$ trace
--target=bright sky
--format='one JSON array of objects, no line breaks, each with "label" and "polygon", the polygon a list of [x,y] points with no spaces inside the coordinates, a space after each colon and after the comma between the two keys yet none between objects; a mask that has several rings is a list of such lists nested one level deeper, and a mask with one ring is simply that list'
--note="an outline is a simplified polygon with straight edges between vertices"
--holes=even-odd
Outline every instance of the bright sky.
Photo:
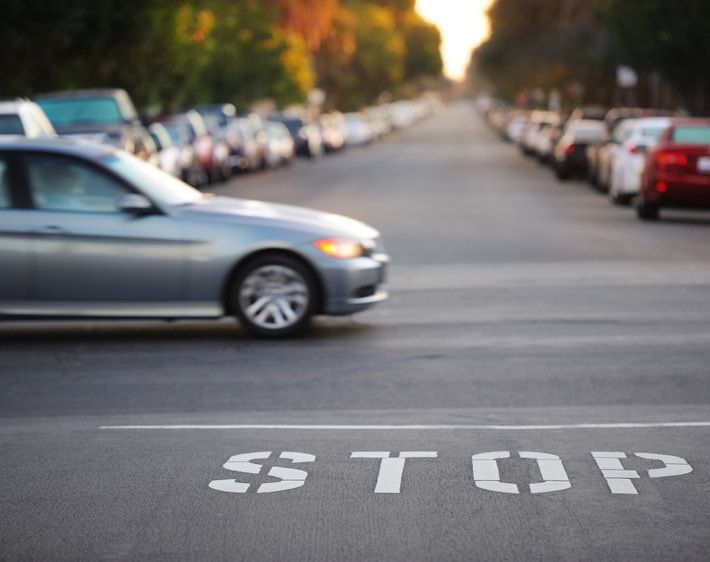
[{"label": "bright sky", "polygon": [[417,0],[416,9],[423,17],[436,25],[441,31],[443,40],[442,55],[444,62],[444,72],[449,78],[457,80],[464,78],[472,49],[481,43],[488,35],[488,20],[485,14],[493,0]]}]

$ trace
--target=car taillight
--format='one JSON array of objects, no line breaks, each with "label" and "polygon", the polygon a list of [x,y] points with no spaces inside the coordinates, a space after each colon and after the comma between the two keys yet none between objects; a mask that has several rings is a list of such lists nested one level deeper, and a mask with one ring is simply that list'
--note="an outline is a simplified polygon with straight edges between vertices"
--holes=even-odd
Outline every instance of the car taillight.
[{"label": "car taillight", "polygon": [[656,190],[660,193],[666,193],[667,191],[667,184],[664,182],[657,182],[656,185]]},{"label": "car taillight", "polygon": [[575,151],[575,147],[573,145],[569,145],[565,148],[564,153],[568,156],[572,155]]},{"label": "car taillight", "polygon": [[654,156],[654,160],[657,167],[662,170],[672,167],[685,168],[688,163],[687,157],[682,153],[667,151],[659,151]]}]

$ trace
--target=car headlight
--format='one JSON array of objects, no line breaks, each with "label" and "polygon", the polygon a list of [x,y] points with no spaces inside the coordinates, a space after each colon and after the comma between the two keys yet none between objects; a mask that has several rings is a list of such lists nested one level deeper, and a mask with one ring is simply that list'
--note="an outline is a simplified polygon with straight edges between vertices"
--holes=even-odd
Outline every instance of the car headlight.
[{"label": "car headlight", "polygon": [[363,256],[366,252],[360,241],[347,238],[327,238],[314,241],[313,245],[323,253],[331,257],[339,259],[348,259]]}]

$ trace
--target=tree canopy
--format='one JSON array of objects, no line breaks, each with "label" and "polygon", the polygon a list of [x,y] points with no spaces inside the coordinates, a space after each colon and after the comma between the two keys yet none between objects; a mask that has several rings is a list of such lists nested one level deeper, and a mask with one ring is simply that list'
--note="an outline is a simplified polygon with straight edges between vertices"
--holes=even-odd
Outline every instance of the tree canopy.
[{"label": "tree canopy", "polygon": [[195,103],[232,101],[242,106],[266,97],[281,105],[303,101],[314,85],[324,89],[331,103],[341,102],[350,108],[375,101],[383,92],[392,92],[423,76],[438,76],[441,71],[438,30],[415,14],[413,0],[146,0],[134,3],[116,0],[62,0],[4,0],[0,31],[3,41],[3,56],[0,60],[0,97],[31,96],[53,90],[98,87],[125,87],[140,106],[155,105],[168,110]]},{"label": "tree canopy", "polygon": [[636,102],[647,104],[652,102],[651,77],[661,79],[670,93],[666,98],[683,104],[694,113],[705,114],[709,111],[707,90],[710,73],[710,34],[706,31],[710,17],[710,4],[704,0],[687,0],[683,2],[670,2],[663,0],[495,0],[489,12],[491,37],[475,51],[472,58],[471,75],[474,80],[484,84],[498,95],[511,99],[525,92],[537,89],[548,91],[555,89],[562,93],[569,105],[580,103],[612,104],[620,98],[616,83],[616,67],[627,64],[636,70],[641,79],[635,93]]}]

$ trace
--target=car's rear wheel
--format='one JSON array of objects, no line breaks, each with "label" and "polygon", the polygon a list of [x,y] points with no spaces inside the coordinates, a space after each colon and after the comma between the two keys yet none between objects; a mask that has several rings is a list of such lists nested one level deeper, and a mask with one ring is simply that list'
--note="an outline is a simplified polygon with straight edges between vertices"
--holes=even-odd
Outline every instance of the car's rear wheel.
[{"label": "car's rear wheel", "polygon": [[639,219],[646,221],[651,221],[658,220],[660,215],[660,208],[658,204],[651,203],[645,202],[639,197],[636,204],[636,212]]},{"label": "car's rear wheel", "polygon": [[293,335],[303,330],[308,324],[314,311],[317,300],[317,288],[311,271],[299,260],[287,255],[273,254],[258,257],[248,263],[239,271],[232,286],[232,301],[235,314],[241,323],[250,333],[262,337],[281,337]]}]

